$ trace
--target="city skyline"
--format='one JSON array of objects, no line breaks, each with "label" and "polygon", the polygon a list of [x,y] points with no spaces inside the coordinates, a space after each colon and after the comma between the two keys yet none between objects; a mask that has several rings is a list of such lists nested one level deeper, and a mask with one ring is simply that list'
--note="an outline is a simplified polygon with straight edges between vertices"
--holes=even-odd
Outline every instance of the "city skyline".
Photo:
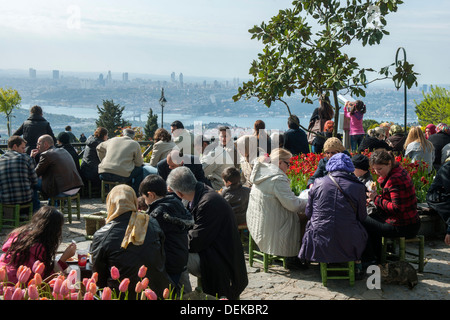
[{"label": "city skyline", "polygon": [[[248,71],[251,63],[262,49],[262,44],[256,40],[251,40],[247,30],[264,21],[268,22],[281,9],[292,7],[292,1],[282,0],[231,0],[226,2],[200,0],[186,1],[172,0],[161,3],[154,1],[97,1],[93,3],[83,0],[70,2],[50,0],[40,1],[19,0],[3,4],[0,22],[0,41],[3,45],[0,54],[0,69],[44,70],[59,70],[61,76],[68,72],[93,72],[106,74],[110,69],[120,79],[123,73],[128,73],[131,80],[136,74],[152,74],[170,77],[172,72],[184,75],[185,80],[195,77],[239,78],[244,81],[249,78]],[[348,48],[347,52],[356,58],[361,67],[378,69],[395,61],[395,53],[399,47],[404,47],[407,53],[407,60],[415,66],[419,84],[449,84],[447,75],[450,70],[450,63],[446,57],[450,27],[450,2],[442,0],[429,1],[409,0],[400,6],[398,12],[387,16],[387,29],[391,34],[383,38],[381,45],[364,47],[357,45]]]}]

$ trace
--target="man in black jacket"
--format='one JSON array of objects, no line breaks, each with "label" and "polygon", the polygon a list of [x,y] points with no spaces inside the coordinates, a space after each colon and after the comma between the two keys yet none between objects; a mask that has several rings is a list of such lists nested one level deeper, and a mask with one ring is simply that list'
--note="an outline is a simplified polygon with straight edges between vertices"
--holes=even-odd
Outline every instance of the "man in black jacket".
[{"label": "man in black jacket", "polygon": [[189,202],[188,207],[194,218],[194,226],[189,231],[189,247],[188,272],[201,279],[202,287],[204,292],[213,296],[224,297],[231,300],[237,299],[248,283],[247,272],[243,250],[236,222],[232,208],[221,195],[203,183],[197,181],[191,171],[185,167],[178,167],[171,171],[167,180],[168,185],[180,198]]},{"label": "man in black jacket", "polygon": [[284,148],[291,152],[293,155],[304,154],[309,153],[309,146],[306,133],[299,127],[299,118],[295,115],[291,115],[288,119],[288,125],[289,129],[284,134]]},{"label": "man in black jacket", "polygon": [[26,150],[25,150],[28,155],[31,155],[31,150],[35,149],[37,145],[37,141],[40,136],[47,134],[51,136],[56,144],[56,139],[49,123],[43,116],[43,112],[41,107],[36,105],[30,109],[30,115],[28,119],[13,133],[13,135],[22,136],[27,141]]},{"label": "man in black jacket", "polygon": [[447,228],[445,240],[444,240],[447,245],[450,245],[450,161],[447,161],[442,165],[438,171],[434,180],[430,186],[427,195],[427,201],[428,205],[438,213],[442,218],[447,225]]}]

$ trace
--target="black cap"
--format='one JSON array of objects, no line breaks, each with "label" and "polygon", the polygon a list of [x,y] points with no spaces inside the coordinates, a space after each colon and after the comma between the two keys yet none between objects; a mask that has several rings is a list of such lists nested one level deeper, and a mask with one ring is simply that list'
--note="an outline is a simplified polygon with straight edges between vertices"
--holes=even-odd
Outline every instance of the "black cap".
[{"label": "black cap", "polygon": [[357,154],[352,157],[352,161],[355,168],[368,171],[370,166],[369,163],[369,158],[366,156],[361,154]]}]

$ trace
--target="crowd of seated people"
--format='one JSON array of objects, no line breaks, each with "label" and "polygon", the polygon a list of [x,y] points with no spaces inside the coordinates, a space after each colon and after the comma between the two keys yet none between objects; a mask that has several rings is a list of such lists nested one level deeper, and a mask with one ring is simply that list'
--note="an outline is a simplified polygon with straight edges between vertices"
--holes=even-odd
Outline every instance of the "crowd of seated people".
[{"label": "crowd of seated people", "polygon": [[[26,140],[17,136],[11,137],[10,151],[0,159],[0,171],[21,162],[20,172],[27,187],[25,195],[12,202],[37,202],[34,212],[40,208],[40,202],[35,197],[38,191],[46,197],[75,194],[89,181],[98,185],[102,179],[121,183],[109,192],[106,201],[107,212],[106,225],[95,233],[90,250],[93,258],[93,270],[99,273],[99,285],[115,285],[109,271],[113,264],[136,283],[134,275],[143,263],[150,267],[150,278],[155,291],[160,297],[164,288],[171,285],[177,290],[191,291],[189,276],[200,277],[203,291],[214,296],[237,299],[248,283],[244,254],[238,227],[245,225],[259,249],[267,254],[286,257],[288,268],[305,267],[310,262],[337,262],[356,261],[357,274],[361,277],[364,273],[363,266],[380,261],[381,236],[415,236],[420,226],[414,187],[408,174],[395,159],[392,146],[386,141],[389,135],[385,126],[374,128],[362,141],[357,151],[372,150],[370,158],[358,153],[352,157],[340,139],[326,135],[321,152],[325,155],[307,185],[308,200],[304,202],[291,191],[288,173],[292,156],[311,150],[305,131],[298,126],[298,118],[293,114],[287,121],[288,131],[271,139],[265,130],[264,122],[259,120],[254,123],[254,132],[234,140],[229,127],[219,127],[217,139],[213,142],[203,136],[198,141],[185,129],[180,121],[172,122],[171,133],[159,128],[154,137],[153,153],[149,164],[144,163],[141,149],[132,129],[124,129],[122,136],[108,139],[108,132],[100,126],[87,140],[80,168],[71,153],[69,136],[65,131],[57,136],[58,145],[54,144],[54,138],[47,133],[36,138],[36,146],[29,155],[25,153]],[[432,137],[439,133],[448,135],[448,127],[441,123],[437,134],[426,136],[417,128],[412,128],[404,145],[405,156],[411,155],[407,147],[412,145],[426,156],[429,150],[436,150]],[[56,215],[45,207],[35,219],[51,219],[41,214]],[[15,247],[7,244],[4,257],[10,259]],[[8,193],[3,190],[7,185],[1,183],[3,203]],[[380,177],[374,182],[371,172],[375,172]],[[318,237],[320,231],[334,236]],[[391,138],[399,128],[391,127]],[[144,258],[143,252],[152,252],[151,257]],[[433,167],[434,157],[426,162]],[[373,183],[379,184],[381,188],[372,188]],[[53,243],[58,244],[59,238],[55,236]],[[11,240],[18,235],[11,232]],[[53,247],[47,249],[54,256]],[[443,145],[440,156],[446,151]],[[143,200],[138,206],[138,196]],[[73,247],[63,258],[72,253]]]}]

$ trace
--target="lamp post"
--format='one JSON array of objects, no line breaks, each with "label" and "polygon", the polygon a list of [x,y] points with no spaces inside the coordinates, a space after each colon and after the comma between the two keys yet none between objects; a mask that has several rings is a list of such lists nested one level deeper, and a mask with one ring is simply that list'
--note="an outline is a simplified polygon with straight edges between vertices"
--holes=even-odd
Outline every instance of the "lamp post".
[{"label": "lamp post", "polygon": [[164,96],[164,88],[162,88],[161,94],[161,98],[159,100],[159,104],[160,102],[162,112],[161,113],[161,128],[163,128],[163,114],[165,105],[167,101]]},{"label": "lamp post", "polygon": [[[404,83],[404,127],[405,135],[407,132],[407,88],[405,80]],[[404,48],[403,47],[399,47],[396,53],[395,63],[397,68],[399,65],[399,63],[398,56],[401,49],[403,52],[403,61],[406,62],[406,52]],[[401,80],[397,81],[394,81],[395,87],[399,90],[401,86],[402,82]]]}]

